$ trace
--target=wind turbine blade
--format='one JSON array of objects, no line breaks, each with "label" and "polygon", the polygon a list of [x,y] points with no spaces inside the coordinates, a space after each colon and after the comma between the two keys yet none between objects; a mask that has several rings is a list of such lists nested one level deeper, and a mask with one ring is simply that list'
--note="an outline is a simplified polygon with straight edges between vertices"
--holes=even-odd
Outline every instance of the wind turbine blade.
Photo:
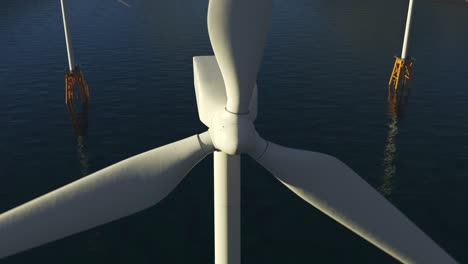
[{"label": "wind turbine blade", "polygon": [[262,57],[265,43],[270,24],[272,9],[272,0],[215,0],[209,1],[208,16],[208,30],[212,46],[225,83],[227,99],[226,109],[231,112],[241,114],[248,113],[251,98]]},{"label": "wind turbine blade", "polygon": [[115,164],[17,207],[0,215],[0,258],[8,256],[64,237],[98,226],[143,210],[155,204],[168,195],[181,181],[192,168],[207,155],[214,150],[208,132],[204,132],[135,156]]},{"label": "wind turbine blade", "polygon": [[[345,164],[333,157],[320,153],[293,149],[281,146],[268,142],[265,152],[256,160],[269,171],[281,182],[300,197],[338,222],[400,261],[404,263],[413,263],[436,264],[441,263],[448,264],[457,262],[434,242],[396,208]],[[260,145],[265,143],[256,143]]]}]

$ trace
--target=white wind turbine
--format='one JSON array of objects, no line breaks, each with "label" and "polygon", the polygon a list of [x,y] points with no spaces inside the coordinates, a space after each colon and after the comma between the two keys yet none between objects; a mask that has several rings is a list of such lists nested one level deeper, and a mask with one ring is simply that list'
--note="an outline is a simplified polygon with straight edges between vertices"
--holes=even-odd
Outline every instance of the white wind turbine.
[{"label": "white wind turbine", "polygon": [[207,131],[129,158],[17,207],[0,215],[0,258],[4,257],[86,230],[132,214],[154,205],[170,193],[193,167],[207,155],[214,152],[215,234],[215,260],[217,264],[240,264],[240,154],[248,154],[268,170],[282,183],[300,197],[332,218],[400,261],[407,263],[457,263],[453,259],[398,210],[347,166],[336,158],[320,153],[283,147],[267,141],[260,137],[253,124],[256,114],[256,79],[271,18],[272,0],[210,0],[208,12],[208,29],[215,56],[194,58],[194,73],[198,107],[200,119],[209,127]]}]

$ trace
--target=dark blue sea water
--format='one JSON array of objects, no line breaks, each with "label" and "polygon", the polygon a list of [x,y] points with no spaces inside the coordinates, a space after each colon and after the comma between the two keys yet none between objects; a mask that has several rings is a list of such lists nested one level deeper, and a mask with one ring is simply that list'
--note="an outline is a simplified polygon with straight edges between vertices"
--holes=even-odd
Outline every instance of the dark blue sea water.
[{"label": "dark blue sea water", "polygon": [[[376,188],[461,263],[468,263],[468,52],[468,5],[462,1],[415,1],[410,53],[415,59],[412,89],[405,112],[397,117],[389,112],[386,87],[395,56],[400,52],[408,1],[276,0],[271,31],[258,81],[259,93],[259,112],[256,125],[263,137],[283,145],[328,153],[340,158]],[[130,7],[113,0],[69,0],[70,26],[76,61],[81,65],[91,93],[87,135],[76,137],[64,100],[64,72],[67,62],[59,0],[2,0],[0,8],[0,213],[130,156],[206,130],[198,118],[193,83],[192,56],[212,54],[206,27],[207,0],[182,0],[160,1],[126,0]],[[59,241],[1,260],[2,264],[37,263],[214,263],[212,156],[209,156],[192,171],[173,193],[157,205],[143,212]],[[298,198],[247,156],[242,161],[242,262],[247,263],[395,263],[393,259]]]}]

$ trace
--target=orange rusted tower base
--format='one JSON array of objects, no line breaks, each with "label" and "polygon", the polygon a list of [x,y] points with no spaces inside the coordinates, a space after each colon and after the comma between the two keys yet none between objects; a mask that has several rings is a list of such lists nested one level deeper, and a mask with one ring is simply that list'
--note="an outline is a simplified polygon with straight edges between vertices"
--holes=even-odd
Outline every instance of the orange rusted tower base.
[{"label": "orange rusted tower base", "polygon": [[87,105],[89,102],[89,90],[84,78],[83,74],[79,66],[76,65],[73,72],[68,71],[68,68],[65,72],[65,103],[69,106],[73,106],[76,99],[81,101],[82,105]]},{"label": "orange rusted tower base", "polygon": [[411,71],[413,64],[414,60],[412,59],[402,59],[396,56],[395,57],[395,63],[388,83],[389,89],[392,88],[396,91],[397,90],[400,83],[403,89],[407,83],[410,82],[411,75]]}]

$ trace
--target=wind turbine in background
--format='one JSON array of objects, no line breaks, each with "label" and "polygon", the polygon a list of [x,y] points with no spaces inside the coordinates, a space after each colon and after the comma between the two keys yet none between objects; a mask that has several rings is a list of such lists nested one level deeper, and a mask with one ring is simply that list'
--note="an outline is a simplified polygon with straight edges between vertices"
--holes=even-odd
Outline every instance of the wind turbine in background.
[{"label": "wind turbine in background", "polygon": [[[70,31],[68,25],[68,17],[66,4],[66,0],[60,0],[66,47],[68,62],[68,67],[65,71],[65,103],[66,103],[70,118],[74,131],[77,137],[77,151],[79,155],[81,176],[86,176],[89,172],[89,166],[87,148],[87,135],[88,123],[89,101],[89,89],[79,65],[75,64],[73,51],[71,42]],[[77,108],[75,101],[75,99],[79,99],[81,102],[81,109]]]},{"label": "wind turbine in background", "polygon": [[68,26],[68,17],[66,5],[66,0],[60,0],[64,30],[65,39],[67,52],[68,63],[68,67],[65,71],[65,102],[70,111],[75,111],[75,107],[74,102],[75,98],[81,100],[82,108],[86,108],[86,112],[87,111],[89,99],[89,89],[87,84],[85,80],[81,69],[79,65],[75,64],[74,57],[71,40],[69,27]]},{"label": "wind turbine in background", "polygon": [[412,68],[414,62],[414,58],[410,58],[407,53],[408,49],[410,31],[411,27],[413,10],[413,6],[414,0],[409,0],[408,10],[403,43],[401,57],[395,56],[395,61],[390,78],[388,84],[388,90],[393,89],[394,91],[398,91],[398,87],[401,82],[401,89],[404,89],[407,84],[411,82],[411,78]]},{"label": "wind turbine in background", "polygon": [[215,264],[239,264],[240,258],[240,154],[248,154],[274,175],[278,180],[304,200],[395,258],[406,263],[441,264],[457,263],[451,257],[390,203],[346,165],[334,157],[321,153],[284,147],[265,140],[257,132],[253,123],[257,112],[256,76],[260,66],[271,18],[272,0],[210,0],[208,12],[208,30],[215,56],[194,57],[194,73],[198,110],[201,121],[209,127],[207,131],[129,158],[17,207],[0,215],[0,258],[4,257],[125,217],[154,205],[169,194],[176,187],[195,165],[209,154],[214,153]]}]

